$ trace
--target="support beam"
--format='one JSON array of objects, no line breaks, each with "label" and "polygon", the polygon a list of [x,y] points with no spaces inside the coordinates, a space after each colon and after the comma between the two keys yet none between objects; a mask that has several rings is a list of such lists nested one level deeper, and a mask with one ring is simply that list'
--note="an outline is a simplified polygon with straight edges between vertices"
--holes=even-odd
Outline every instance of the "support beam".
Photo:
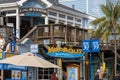
[{"label": "support beam", "polygon": [[20,38],[20,17],[19,12],[19,8],[17,8],[16,11],[16,36],[19,40]]}]

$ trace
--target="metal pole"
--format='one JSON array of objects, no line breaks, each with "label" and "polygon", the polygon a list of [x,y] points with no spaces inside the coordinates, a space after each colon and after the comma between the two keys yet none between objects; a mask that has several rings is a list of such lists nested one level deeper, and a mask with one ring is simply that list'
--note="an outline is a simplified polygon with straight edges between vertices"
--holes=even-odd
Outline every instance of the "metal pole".
[{"label": "metal pole", "polygon": [[92,58],[91,49],[90,52],[90,57],[89,55],[90,59],[90,69],[89,74],[90,72],[89,76],[90,74],[90,80],[92,80],[91,70],[92,66],[91,68],[92,64]]}]

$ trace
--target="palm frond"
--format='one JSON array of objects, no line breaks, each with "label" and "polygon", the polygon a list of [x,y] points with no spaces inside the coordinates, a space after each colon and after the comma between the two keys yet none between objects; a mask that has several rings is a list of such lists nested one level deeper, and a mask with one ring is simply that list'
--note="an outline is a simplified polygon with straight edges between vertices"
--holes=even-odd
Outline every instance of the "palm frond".
[{"label": "palm frond", "polygon": [[116,2],[118,3],[114,5],[114,4],[109,1],[108,2],[106,5],[101,5],[101,8],[103,12],[105,15],[104,17],[98,18],[92,21],[91,24],[95,26],[98,26],[98,28],[94,33],[94,34],[92,35],[97,36],[101,35],[102,37],[102,39],[108,39],[109,35],[111,35],[111,34],[113,31],[114,28],[120,35],[120,24],[119,20],[120,16],[120,1]]},{"label": "palm frond", "polygon": [[110,9],[106,6],[105,5],[101,5],[102,12],[106,15],[104,16],[106,16],[110,17],[111,15],[111,10],[108,10]]},{"label": "palm frond", "polygon": [[103,17],[102,18],[98,18],[92,21],[91,22],[92,25],[98,25],[100,22],[105,20],[107,18]]},{"label": "palm frond", "polygon": [[101,39],[103,40],[107,40],[109,36],[111,33],[109,30],[105,30],[105,31],[102,36]]},{"label": "palm frond", "polygon": [[120,35],[120,24],[118,24],[116,28],[117,33]]}]

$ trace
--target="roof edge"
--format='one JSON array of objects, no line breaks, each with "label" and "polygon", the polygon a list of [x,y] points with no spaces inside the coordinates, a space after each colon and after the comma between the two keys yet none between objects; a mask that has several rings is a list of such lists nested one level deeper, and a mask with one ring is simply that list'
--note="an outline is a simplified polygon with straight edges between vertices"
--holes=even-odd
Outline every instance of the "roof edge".
[{"label": "roof edge", "polygon": [[47,6],[47,7],[51,7],[52,5],[49,1],[45,0],[40,0],[43,2],[48,5]]},{"label": "roof edge", "polygon": [[0,7],[10,7],[17,6],[19,5],[15,2],[13,3],[8,3],[0,4]]},{"label": "roof edge", "polygon": [[[28,1],[26,0],[21,0],[16,2],[6,3],[0,4],[0,7],[9,7],[18,6],[22,6],[24,2]],[[53,6],[52,5],[49,1],[45,0],[40,0],[47,5],[47,7]]]}]

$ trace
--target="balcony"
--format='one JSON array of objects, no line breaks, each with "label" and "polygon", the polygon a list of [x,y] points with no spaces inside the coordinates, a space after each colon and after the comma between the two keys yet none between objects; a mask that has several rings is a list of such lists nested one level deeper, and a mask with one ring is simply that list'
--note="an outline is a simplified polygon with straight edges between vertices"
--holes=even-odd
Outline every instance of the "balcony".
[{"label": "balcony", "polygon": [[[50,25],[44,25],[32,27],[34,28],[30,30],[32,31],[29,31],[23,38],[22,37],[20,41],[24,40],[26,38],[30,38],[34,43],[43,44],[44,44],[44,40],[49,40],[49,44],[52,44],[56,41],[64,42],[77,43],[75,42],[79,43],[80,48],[82,44],[82,40],[85,40],[85,34],[87,31],[86,29],[82,29],[77,27],[73,27],[69,25],[57,24],[52,24]],[[101,50],[114,50],[114,40],[110,40],[112,41],[106,42],[101,41],[100,46],[101,46]],[[120,43],[119,39],[118,41],[117,39],[117,49],[119,49]],[[58,28],[55,28],[56,27]]]}]

